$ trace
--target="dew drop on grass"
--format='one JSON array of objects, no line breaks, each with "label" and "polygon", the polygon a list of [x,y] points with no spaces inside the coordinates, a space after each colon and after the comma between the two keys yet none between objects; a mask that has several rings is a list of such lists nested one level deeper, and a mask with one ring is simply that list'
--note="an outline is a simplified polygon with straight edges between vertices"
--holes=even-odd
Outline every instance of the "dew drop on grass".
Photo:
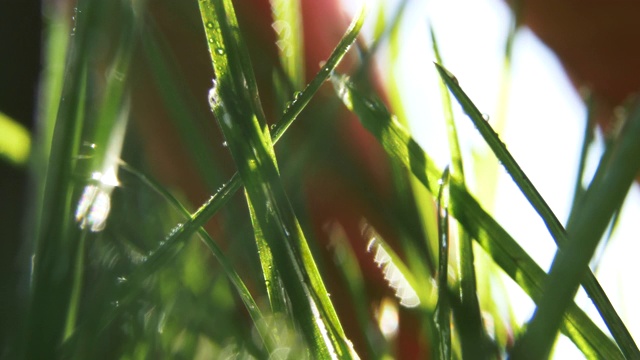
[{"label": "dew drop on grass", "polygon": [[213,38],[209,38],[208,41],[209,43],[213,44],[214,43],[214,39]]},{"label": "dew drop on grass", "polygon": [[490,120],[490,116],[488,114],[484,113],[482,113],[482,117],[485,121],[489,122]]},{"label": "dew drop on grass", "polygon": [[206,26],[209,29],[213,29],[214,27],[214,26],[213,22],[208,22],[207,21]]},{"label": "dew drop on grass", "polygon": [[298,100],[302,93],[301,91],[296,91],[294,94],[294,101],[297,100]]},{"label": "dew drop on grass", "polygon": [[276,126],[276,124],[272,124],[270,127],[270,130],[273,130],[271,131],[275,130]]},{"label": "dew drop on grass", "polygon": [[226,148],[227,146],[228,148],[228,144],[227,141],[224,141],[222,144],[222,146]]},{"label": "dew drop on grass", "polygon": [[217,81],[213,78],[212,81],[213,85],[209,91],[208,95],[208,99],[211,110],[213,113],[214,108],[217,107],[218,103],[219,103],[219,99],[217,91]]},{"label": "dew drop on grass", "polygon": [[223,48],[221,47],[217,47],[216,50],[215,50],[218,55],[224,55],[225,52]]}]

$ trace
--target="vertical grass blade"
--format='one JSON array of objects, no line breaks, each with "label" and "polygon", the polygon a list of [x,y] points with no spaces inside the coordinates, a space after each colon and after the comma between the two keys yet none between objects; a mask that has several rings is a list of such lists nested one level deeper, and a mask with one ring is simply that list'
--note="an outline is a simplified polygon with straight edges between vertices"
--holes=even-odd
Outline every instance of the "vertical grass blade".
[{"label": "vertical grass blade", "polygon": [[437,327],[439,331],[439,358],[443,360],[451,359],[451,307],[449,298],[448,281],[448,272],[449,234],[448,193],[449,171],[446,167],[441,180],[441,186],[438,192],[438,208],[437,212],[438,218],[439,248],[439,254],[437,280],[438,286],[438,300],[435,314]]},{"label": "vertical grass blade", "polygon": [[[477,294],[476,275],[472,240],[466,231],[460,227],[459,237],[457,244],[458,261],[457,268],[459,280],[459,305],[454,308],[454,316],[458,325],[462,346],[463,356],[469,356],[473,354],[479,358],[488,357],[488,353],[482,353],[488,350],[488,338],[483,323]],[[464,168],[450,96],[444,83],[441,79],[439,82],[445,119],[447,130],[451,161],[452,174],[459,179],[462,183],[466,183],[464,172]],[[429,29],[436,61],[442,65],[442,60],[433,28],[430,25]]]},{"label": "vertical grass blade", "polygon": [[270,0],[274,21],[271,27],[275,30],[277,37],[276,45],[278,46],[280,61],[285,72],[293,86],[295,91],[301,90],[305,84],[303,63],[304,57],[303,31],[301,21],[302,17],[300,0]]}]

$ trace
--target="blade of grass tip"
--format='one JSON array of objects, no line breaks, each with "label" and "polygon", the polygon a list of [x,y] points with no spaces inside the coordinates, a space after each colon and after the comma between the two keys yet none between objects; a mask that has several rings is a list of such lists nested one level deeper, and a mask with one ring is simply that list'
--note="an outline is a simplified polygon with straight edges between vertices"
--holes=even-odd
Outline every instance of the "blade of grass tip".
[{"label": "blade of grass tip", "polygon": [[[189,219],[166,239],[147,259],[140,269],[148,268],[146,273],[150,274],[161,267],[170,260],[171,249],[185,240],[201,227],[221,209],[242,186],[242,182],[238,173],[235,173],[215,194],[191,215]],[[277,123],[272,132],[272,137],[274,144],[278,141],[297,117],[305,108],[324,82],[328,79],[356,39],[364,19],[364,11],[354,18],[351,24],[325,64],[302,92],[298,98],[292,102],[290,107],[286,109],[282,117]]]},{"label": "blade of grass tip", "polygon": [[[585,193],[581,211],[570,218],[567,227],[569,242],[567,247],[557,252],[552,265],[542,301],[536,310],[522,338],[517,341],[512,353],[513,359],[534,359],[546,357],[550,352],[562,314],[575,295],[580,281],[601,237],[615,212],[620,206],[640,169],[640,131],[640,103],[636,101],[625,128],[609,151],[611,158],[606,161],[606,166],[599,165],[594,181]],[[624,353],[629,358],[640,358],[640,353],[636,349],[631,353]],[[623,351],[632,344],[618,343]]]},{"label": "blade of grass tip", "polygon": [[436,324],[439,330],[439,359],[451,359],[451,312],[448,289],[448,272],[449,234],[448,195],[449,169],[450,168],[446,167],[442,176],[440,188],[438,192],[438,207],[437,211],[438,219],[439,247],[438,276],[437,275],[438,291],[438,300],[435,313],[436,319]]},{"label": "blade of grass tip", "polygon": [[[482,115],[458,84],[457,80],[442,66],[435,64],[440,75],[492,150],[527,199],[545,223],[558,247],[563,248],[567,242],[567,233],[553,212],[547,204],[488,123],[484,119]],[[617,343],[631,344],[629,333],[604,292],[597,282],[595,275],[586,266],[584,272],[586,273],[582,283],[587,293],[594,303]],[[635,344],[626,351],[638,352]],[[608,153],[603,158],[608,162]],[[594,181],[597,181],[597,173]],[[576,209],[582,209],[581,205]]]},{"label": "blade of grass tip", "polygon": [[274,22],[271,27],[276,31],[277,39],[276,43],[278,47],[280,61],[285,72],[294,89],[298,91],[302,89],[305,83],[303,62],[304,58],[304,49],[301,19],[301,5],[300,0],[270,0]]},{"label": "blade of grass tip", "polygon": [[[212,109],[215,113],[244,184],[248,200],[254,208],[259,227],[272,251],[277,268],[290,299],[293,312],[309,345],[318,357],[353,357],[353,351],[338,320],[299,224],[286,195],[279,176],[273,147],[266,122],[263,117],[248,55],[238,31],[233,8],[231,1],[200,2],[201,15],[209,41],[209,48],[217,78]],[[218,25],[215,31],[208,25],[214,23]]]},{"label": "blade of grass tip", "polygon": [[[471,235],[506,273],[536,302],[540,300],[542,292],[542,286],[546,276],[544,272],[503,228],[485,211],[456,178],[450,178],[450,211]],[[438,181],[442,173],[435,164],[409,134],[386,109],[380,100],[363,96],[346,77],[333,76],[332,80],[344,104],[358,115],[365,128],[375,136],[388,154],[404,164],[432,195],[439,186]],[[623,359],[622,355],[616,345],[574,304],[566,314],[563,330],[582,351],[588,354],[599,354],[603,358]]]},{"label": "blade of grass tip", "polygon": [[[488,352],[480,355],[477,351],[487,350],[489,341],[483,323],[477,291],[472,239],[460,226],[457,250],[458,256],[457,270],[460,283],[460,306],[454,307],[454,317],[459,326],[460,339],[462,346],[463,356],[472,354],[480,358],[489,356]],[[452,169],[452,174],[465,184],[464,168],[455,121],[453,113],[451,100],[443,79],[439,80],[444,116],[446,122]],[[433,49],[437,63],[443,64],[434,30],[429,23],[429,28]]]}]

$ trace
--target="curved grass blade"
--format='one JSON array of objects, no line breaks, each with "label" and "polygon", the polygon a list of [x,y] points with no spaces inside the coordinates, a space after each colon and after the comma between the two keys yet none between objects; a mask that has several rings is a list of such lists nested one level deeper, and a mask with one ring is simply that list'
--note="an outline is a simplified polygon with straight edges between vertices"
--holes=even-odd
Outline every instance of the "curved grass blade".
[{"label": "curved grass blade", "polygon": [[[530,203],[543,220],[559,248],[563,248],[567,242],[567,233],[555,215],[514,159],[488,123],[483,119],[482,115],[461,88],[453,76],[440,65],[436,64],[438,72],[485,140]],[[637,348],[624,324],[613,308],[602,288],[597,284],[597,280],[592,272],[585,265],[584,269],[585,275],[582,283],[587,293],[594,303],[617,343],[621,346],[630,346],[624,352],[639,353]]]},{"label": "curved grass blade", "polygon": [[[537,303],[541,300],[542,287],[546,277],[544,272],[515,241],[478,203],[467,191],[463,184],[456,178],[450,180],[450,213],[455,216],[472,238],[476,239],[502,269]],[[389,154],[407,167],[420,182],[434,195],[439,186],[438,181],[442,173],[435,164],[408,133],[387,110],[379,99],[364,97],[347,78],[334,78],[338,94],[342,99],[346,106],[358,115],[365,128],[375,136]],[[587,354],[596,354],[602,358],[611,359],[621,359],[622,355],[614,343],[576,306],[572,305],[565,315],[563,326],[563,330],[580,349]]]},{"label": "curved grass blade", "polygon": [[271,138],[261,107],[249,58],[239,33],[232,4],[229,0],[220,1],[200,2],[201,13],[217,78],[217,86],[213,90],[212,109],[215,113],[244,184],[248,201],[254,212],[259,224],[258,228],[268,243],[280,276],[291,301],[292,309],[309,345],[316,356],[349,358],[353,357],[353,351],[347,340],[325,289],[305,238],[287,197],[280,179]]},{"label": "curved grass blade", "polygon": [[[581,209],[570,217],[567,227],[569,242],[566,247],[556,252],[545,288],[544,296],[528,326],[527,330],[514,347],[512,354],[513,359],[541,358],[549,355],[562,314],[573,298],[584,275],[584,271],[611,219],[624,200],[640,169],[640,103],[636,102],[623,132],[603,157],[604,161],[599,165],[595,178],[585,194]],[[630,338],[630,343],[618,342],[628,358],[638,358],[640,354]]]}]

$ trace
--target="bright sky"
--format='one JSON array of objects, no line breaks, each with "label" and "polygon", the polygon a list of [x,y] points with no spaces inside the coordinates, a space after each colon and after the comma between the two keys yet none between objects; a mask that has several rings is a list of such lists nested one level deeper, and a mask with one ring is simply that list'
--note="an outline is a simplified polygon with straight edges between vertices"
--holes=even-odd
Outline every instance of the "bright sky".
[{"label": "bright sky", "polygon": [[[429,20],[436,33],[445,66],[456,76],[461,86],[481,111],[491,117],[496,112],[504,46],[509,24],[509,10],[501,0],[430,0],[426,1],[411,1],[404,20],[403,31],[406,41],[398,66],[393,74],[398,77],[405,94],[404,99],[414,136],[430,155],[443,167],[448,163],[448,150],[440,96],[428,29]],[[501,137],[515,158],[562,222],[568,215],[586,114],[582,101],[569,82],[553,54],[527,29],[517,35],[513,56],[513,72],[506,129]],[[635,185],[627,200],[618,229],[601,259],[597,275],[614,305],[636,339],[640,342],[640,294],[634,278],[640,271],[640,262],[636,261],[638,230],[636,219],[640,219],[640,192]],[[506,229],[544,269],[548,269],[556,248],[547,230],[504,170],[499,182],[495,216]],[[456,119],[464,152],[481,151],[485,149],[483,141],[467,118],[459,112]],[[533,310],[533,303],[514,284],[511,303],[520,322],[528,320]],[[580,354],[566,338],[558,347],[555,358],[581,358]],[[598,322],[600,317],[582,291],[576,301]],[[595,149],[594,160],[598,158],[600,149]],[[369,27],[374,21],[370,15]]]}]

